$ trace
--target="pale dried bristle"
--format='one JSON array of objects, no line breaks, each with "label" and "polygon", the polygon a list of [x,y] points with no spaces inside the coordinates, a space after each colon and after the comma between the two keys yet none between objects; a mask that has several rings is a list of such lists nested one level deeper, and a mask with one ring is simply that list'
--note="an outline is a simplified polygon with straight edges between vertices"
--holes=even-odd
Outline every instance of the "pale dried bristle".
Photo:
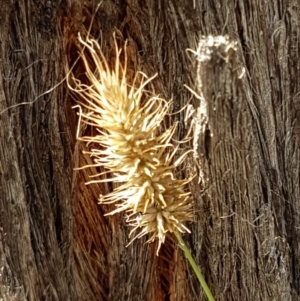
[{"label": "pale dried bristle", "polygon": [[[159,249],[165,239],[166,233],[175,231],[189,232],[182,222],[193,220],[192,205],[189,194],[184,191],[184,186],[192,179],[176,180],[174,176],[174,169],[185,160],[186,153],[173,163],[177,148],[172,145],[171,140],[175,131],[176,125],[172,126],[162,133],[158,133],[162,122],[169,109],[171,103],[153,94],[149,96],[149,92],[145,90],[146,85],[152,80],[141,73],[137,74],[130,86],[126,80],[126,46],[125,50],[125,62],[123,66],[120,61],[120,50],[115,42],[116,48],[115,68],[111,70],[105,58],[97,41],[93,39],[83,40],[79,38],[82,47],[81,56],[89,83],[85,84],[74,78],[77,87],[71,88],[81,96],[80,104],[85,108],[85,113],[81,112],[81,120],[97,129],[98,134],[92,137],[86,136],[78,138],[88,143],[93,143],[93,147],[88,153],[94,160],[94,166],[103,168],[105,171],[96,176],[100,178],[90,182],[117,182],[121,185],[110,193],[100,198],[100,203],[108,204],[116,203],[116,209],[109,214],[125,211],[128,216],[128,223],[134,227],[131,233],[142,228],[133,240],[141,237],[148,233],[152,233],[149,241],[159,238]],[[91,58],[96,68],[94,72],[87,58]],[[107,178],[108,174],[112,178]]]}]

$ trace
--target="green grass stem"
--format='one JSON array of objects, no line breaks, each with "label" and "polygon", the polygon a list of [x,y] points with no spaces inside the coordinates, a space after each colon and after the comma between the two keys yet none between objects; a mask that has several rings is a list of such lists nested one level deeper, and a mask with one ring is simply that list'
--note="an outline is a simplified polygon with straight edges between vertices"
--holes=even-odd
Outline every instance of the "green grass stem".
[{"label": "green grass stem", "polygon": [[195,273],[207,297],[209,301],[215,301],[215,300],[200,270],[194,260],[188,248],[184,242],[179,232],[174,232],[175,235],[177,239],[182,250],[183,250],[186,257]]}]

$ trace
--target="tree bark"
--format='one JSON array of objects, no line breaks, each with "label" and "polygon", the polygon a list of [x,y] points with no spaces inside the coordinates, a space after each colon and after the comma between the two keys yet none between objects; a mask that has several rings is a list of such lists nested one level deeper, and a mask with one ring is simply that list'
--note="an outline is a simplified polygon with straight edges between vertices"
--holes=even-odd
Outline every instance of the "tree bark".
[{"label": "tree bark", "polygon": [[[206,300],[197,280],[186,262],[181,250],[171,235],[156,256],[156,243],[146,244],[146,237],[126,247],[130,230],[122,216],[103,216],[114,207],[97,205],[98,196],[112,190],[111,185],[85,185],[94,169],[73,170],[92,162],[82,152],[87,146],[76,141],[77,119],[74,99],[70,95],[65,81],[66,71],[77,58],[77,34],[86,35],[91,23],[91,35],[100,39],[106,58],[114,55],[113,34],[115,30],[120,43],[127,39],[128,69],[132,74],[140,70],[150,76],[158,74],[153,83],[155,91],[167,99],[173,99],[172,112],[177,112],[191,100],[195,113],[185,124],[185,109],[165,122],[178,122],[177,139],[183,139],[193,121],[193,138],[188,147],[196,150],[197,156],[189,156],[184,168],[178,171],[179,176],[197,174],[190,186],[195,205],[195,222],[188,225],[192,233],[184,236],[216,299],[222,301],[234,300],[295,301],[300,298],[299,267],[299,231],[300,217],[298,209],[300,200],[299,179],[300,96],[299,29],[300,3],[296,0],[279,1],[219,0],[180,1],[170,0],[105,0],[95,14],[97,1],[62,0],[54,1],[1,1],[0,63],[0,300]],[[79,61],[73,72],[79,74],[84,71]]]}]

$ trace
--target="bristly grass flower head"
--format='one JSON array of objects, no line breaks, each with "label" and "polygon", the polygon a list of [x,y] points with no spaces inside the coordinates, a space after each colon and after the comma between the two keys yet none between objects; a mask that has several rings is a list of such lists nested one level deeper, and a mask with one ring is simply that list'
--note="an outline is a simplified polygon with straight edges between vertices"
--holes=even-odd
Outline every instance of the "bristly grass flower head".
[{"label": "bristly grass flower head", "polygon": [[94,136],[87,136],[78,138],[93,146],[87,153],[93,158],[95,167],[100,167],[103,171],[97,175],[95,180],[88,182],[115,182],[121,184],[111,192],[100,197],[100,203],[107,204],[115,203],[117,208],[109,214],[125,211],[128,217],[127,221],[133,228],[131,234],[137,230],[142,229],[133,239],[139,238],[149,233],[151,242],[158,237],[158,251],[168,232],[190,232],[183,223],[193,220],[193,211],[190,193],[185,192],[184,188],[191,179],[179,180],[175,179],[174,172],[175,168],[184,161],[186,154],[175,160],[176,150],[171,141],[176,128],[175,124],[162,133],[161,124],[169,110],[171,103],[147,91],[146,87],[154,77],[148,79],[144,73],[137,73],[132,83],[128,84],[127,75],[126,48],[124,53],[125,63],[121,65],[120,58],[120,51],[115,40],[116,51],[115,66],[111,69],[97,41],[89,38],[85,41],[79,36],[81,48],[80,56],[84,64],[88,83],[83,83],[78,79],[73,79],[76,85],[71,89],[78,93],[81,99],[79,103],[84,109],[80,117],[83,122],[95,128],[98,133]]}]

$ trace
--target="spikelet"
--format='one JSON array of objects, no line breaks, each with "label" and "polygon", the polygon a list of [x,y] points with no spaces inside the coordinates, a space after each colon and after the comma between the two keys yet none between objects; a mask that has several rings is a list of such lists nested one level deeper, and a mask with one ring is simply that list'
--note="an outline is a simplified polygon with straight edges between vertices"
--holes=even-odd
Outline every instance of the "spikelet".
[{"label": "spikelet", "polygon": [[[131,235],[140,229],[132,241],[149,233],[151,238],[147,241],[159,240],[157,253],[168,232],[190,232],[182,223],[193,220],[192,203],[189,194],[183,189],[191,179],[178,180],[174,176],[174,169],[185,160],[186,153],[173,162],[177,149],[171,141],[177,125],[173,125],[161,134],[161,123],[169,110],[171,103],[146,91],[146,85],[154,78],[147,78],[142,72],[136,75],[131,85],[127,82],[126,75],[127,67],[125,47],[125,65],[120,64],[120,51],[115,41],[116,51],[115,65],[112,71],[105,58],[97,41],[89,38],[84,42],[79,36],[79,41],[81,45],[81,56],[89,83],[86,84],[77,79],[73,78],[75,85],[72,89],[81,96],[80,105],[86,109],[81,114],[81,121],[97,129],[97,135],[80,137],[79,139],[95,146],[87,153],[94,159],[94,166],[104,169],[102,173],[96,175],[98,179],[88,182],[93,183],[114,182],[120,185],[111,192],[100,198],[100,204],[115,204],[117,208],[109,214],[125,211],[128,217],[127,221],[133,228]],[[91,67],[90,58],[96,67],[95,72]]]}]

